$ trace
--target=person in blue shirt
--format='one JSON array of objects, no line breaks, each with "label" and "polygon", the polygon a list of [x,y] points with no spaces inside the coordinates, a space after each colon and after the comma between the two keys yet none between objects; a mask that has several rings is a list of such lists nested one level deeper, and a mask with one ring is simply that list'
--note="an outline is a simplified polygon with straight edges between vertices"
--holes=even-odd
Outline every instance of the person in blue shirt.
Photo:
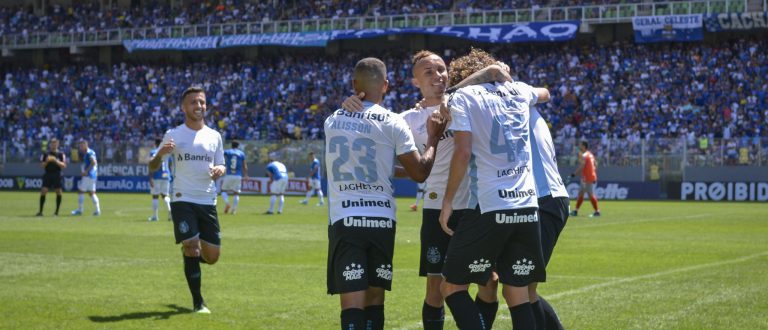
[{"label": "person in blue shirt", "polygon": [[311,150],[309,153],[309,158],[311,161],[309,178],[308,179],[308,190],[305,199],[300,202],[306,205],[312,196],[315,191],[319,199],[318,207],[324,205],[324,195],[321,186],[321,165],[319,160],[315,157],[315,153]]},{"label": "person in blue shirt", "polygon": [[101,215],[99,199],[96,194],[96,184],[97,180],[98,164],[95,151],[89,148],[87,140],[80,140],[79,145],[80,156],[82,160],[81,171],[81,179],[78,186],[79,187],[78,208],[70,213],[77,216],[82,215],[83,211],[84,193],[88,192],[91,197],[95,210],[92,215],[97,216]]},{"label": "person in blue shirt", "polygon": [[284,204],[284,195],[288,180],[288,175],[286,166],[282,163],[271,159],[266,168],[269,179],[270,180],[269,189],[271,196],[269,210],[264,214],[274,214],[274,207],[278,195],[279,197],[279,205],[277,211],[278,215],[282,213]]},{"label": "person in blue shirt", "polygon": [[[221,185],[221,194],[225,204],[224,214],[229,213],[230,209],[233,215],[236,213],[239,201],[239,195],[241,191],[242,181],[242,177],[248,178],[248,170],[245,153],[237,148],[240,146],[238,141],[234,140],[230,143],[232,148],[224,151],[226,172]],[[233,203],[230,205],[228,193],[233,195]]]},{"label": "person in blue shirt", "polygon": [[[173,160],[169,157],[165,157],[163,160],[159,169],[150,173],[149,178],[150,190],[152,197],[152,203],[153,215],[148,218],[148,221],[158,221],[159,197],[162,197],[165,203],[169,215],[167,220],[170,220],[170,205],[169,190],[170,176],[170,165]],[[157,153],[162,141],[160,138],[155,139],[155,149],[152,149],[149,153],[149,159],[152,160]]]}]

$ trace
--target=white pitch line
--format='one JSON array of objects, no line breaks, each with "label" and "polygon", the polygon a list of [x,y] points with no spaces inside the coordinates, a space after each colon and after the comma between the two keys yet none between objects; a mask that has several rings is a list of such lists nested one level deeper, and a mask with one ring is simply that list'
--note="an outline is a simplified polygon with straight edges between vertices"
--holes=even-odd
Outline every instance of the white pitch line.
[{"label": "white pitch line", "polygon": [[[678,268],[660,272],[637,276],[624,278],[598,284],[586,286],[578,289],[570,290],[554,294],[548,294],[546,299],[551,300],[559,299],[566,296],[583,293],[602,288],[618,284],[653,278],[672,274],[697,270],[742,262],[759,257],[768,256],[768,251],[754,254],[727,261],[718,262]],[[400,330],[418,329],[422,327],[422,323],[420,321],[404,327],[398,328]],[[496,319],[508,319],[509,317],[504,314],[499,314]],[[445,320],[452,320],[451,315],[446,315]]]},{"label": "white pitch line", "polygon": [[[691,219],[700,218],[711,215],[711,214],[697,214],[681,216],[674,216],[655,218],[645,218],[633,220],[617,222],[596,222],[600,220],[585,220],[588,221],[597,221],[594,223],[586,224],[581,226],[575,227],[567,227],[566,231],[567,230],[585,229],[590,228],[609,226],[616,225],[623,225],[641,223],[659,221],[665,220],[684,219]],[[570,218],[566,221],[577,221],[574,219]]]},{"label": "white pitch line", "polygon": [[598,289],[619,284],[658,277],[673,274],[715,267],[730,264],[738,263],[765,256],[768,256],[768,251],[754,254],[726,261],[710,263],[672,269],[664,271],[637,276],[629,277],[587,286],[575,289],[547,295],[547,299],[555,300],[567,296],[589,292]]}]

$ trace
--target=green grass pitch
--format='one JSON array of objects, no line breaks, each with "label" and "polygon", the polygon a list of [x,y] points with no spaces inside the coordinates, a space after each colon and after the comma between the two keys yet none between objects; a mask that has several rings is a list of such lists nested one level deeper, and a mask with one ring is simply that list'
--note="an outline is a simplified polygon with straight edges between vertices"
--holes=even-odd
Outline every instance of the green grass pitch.
[{"label": "green grass pitch", "polygon": [[[325,294],[327,235],[327,210],[323,207],[299,205],[300,197],[287,197],[284,215],[262,216],[269,203],[268,197],[243,196],[237,216],[219,214],[223,230],[222,258],[215,266],[203,265],[203,293],[213,314],[199,315],[190,313],[191,300],[185,283],[179,246],[174,245],[171,226],[163,216],[159,222],[147,222],[151,207],[149,195],[100,193],[103,216],[51,217],[56,195],[49,194],[44,217],[36,218],[38,193],[0,192],[0,311],[0,329],[102,328],[299,329],[338,329],[339,297]],[[603,218],[593,219],[583,216],[569,219],[548,269],[548,282],[540,286],[540,293],[554,305],[567,329],[768,329],[768,203],[624,202],[602,201]],[[414,199],[398,199],[398,227],[393,290],[387,294],[386,329],[419,329],[424,280],[417,276],[420,214],[406,208]],[[509,313],[502,301],[496,323],[498,329],[511,329]],[[65,194],[61,214],[67,214],[76,206],[76,194]],[[456,329],[448,315],[445,329]],[[90,200],[86,199],[86,214],[93,212]],[[592,211],[587,202],[581,213]]]}]

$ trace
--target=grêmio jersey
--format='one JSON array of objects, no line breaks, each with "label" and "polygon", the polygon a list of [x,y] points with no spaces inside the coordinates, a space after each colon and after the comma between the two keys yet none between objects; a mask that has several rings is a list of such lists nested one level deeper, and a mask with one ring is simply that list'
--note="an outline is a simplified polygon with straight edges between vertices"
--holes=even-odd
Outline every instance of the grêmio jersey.
[{"label": "gr\u00eamio jersey", "polygon": [[529,107],[537,102],[537,95],[531,86],[521,82],[489,83],[470,86],[460,89],[450,97],[449,104],[453,119],[450,129],[456,131],[466,131],[472,134],[472,153],[469,165],[470,189],[470,198],[467,208],[473,208],[479,203],[481,213],[538,206],[534,179],[532,173],[530,131],[529,122],[530,116]]},{"label": "gr\u00eamio jersey", "polygon": [[537,193],[539,198],[550,195],[555,198],[560,197],[569,197],[558,169],[555,150],[552,138],[547,123],[536,109],[531,109],[530,128],[532,136],[532,162],[534,179],[536,183]]},{"label": "gr\u00eamio jersey", "polygon": [[397,156],[417,150],[411,133],[406,123],[401,117],[378,105],[370,102],[363,102],[364,110],[360,112],[350,112],[340,109],[332,113],[325,121],[324,126],[326,138],[325,165],[328,170],[327,174],[329,197],[329,225],[347,217],[358,216],[384,217],[395,220],[396,207],[391,180],[394,170],[394,161]]},{"label": "gr\u00eamio jersey", "polygon": [[224,151],[226,175],[241,176],[243,175],[243,164],[245,160],[245,153],[238,149],[228,149]]},{"label": "gr\u00eamio jersey", "polygon": [[175,148],[169,155],[173,160],[171,169],[173,178],[172,185],[172,201],[181,201],[207,205],[216,205],[217,189],[210,173],[212,167],[224,164],[223,145],[220,133],[206,126],[199,130],[194,130],[183,124],[167,131],[164,135],[162,145],[173,139],[175,143]]},{"label": "gr\u00eamio jersey", "polygon": [[[453,132],[447,129],[440,138],[436,152],[434,164],[431,173],[425,182],[426,188],[424,199],[424,209],[441,209],[443,198],[447,184],[450,166],[454,148]],[[426,126],[427,121],[432,113],[439,110],[439,106],[435,106],[425,108],[420,110],[412,109],[402,113],[401,115],[408,125],[413,135],[417,147],[422,154],[425,150],[428,137]],[[460,185],[452,202],[453,209],[463,209],[467,207],[469,196],[469,181],[466,175]]]}]

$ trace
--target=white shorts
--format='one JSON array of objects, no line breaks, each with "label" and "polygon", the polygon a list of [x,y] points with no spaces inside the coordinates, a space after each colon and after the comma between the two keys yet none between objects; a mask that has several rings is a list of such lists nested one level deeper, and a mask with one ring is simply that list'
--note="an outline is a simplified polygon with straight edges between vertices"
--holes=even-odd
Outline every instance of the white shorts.
[{"label": "white shorts", "polygon": [[287,186],[288,181],[287,177],[283,179],[271,181],[273,182],[270,185],[270,194],[284,194]]},{"label": "white shorts", "polygon": [[241,192],[242,181],[242,177],[237,175],[225,175],[221,187],[221,192],[231,192],[233,191],[237,193]]},{"label": "white shorts", "polygon": [[321,183],[319,179],[309,179],[309,187],[307,187],[311,190],[316,190],[321,189]]},{"label": "white shorts", "polygon": [[95,192],[96,190],[96,181],[98,180],[88,177],[82,177],[80,181],[79,180],[78,188],[80,192],[88,192],[92,191]]},{"label": "white shorts", "polygon": [[163,195],[168,196],[169,194],[169,180],[161,179],[154,179],[153,181],[153,185],[150,190],[151,194],[154,195]]}]

